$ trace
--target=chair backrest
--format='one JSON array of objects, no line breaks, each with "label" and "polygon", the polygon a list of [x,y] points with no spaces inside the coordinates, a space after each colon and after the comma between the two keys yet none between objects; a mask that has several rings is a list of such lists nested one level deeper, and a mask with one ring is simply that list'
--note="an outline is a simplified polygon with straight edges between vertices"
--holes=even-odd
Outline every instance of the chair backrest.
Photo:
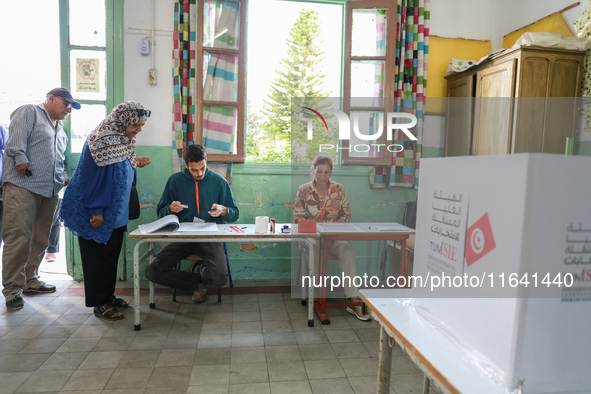
[{"label": "chair backrest", "polygon": [[416,227],[417,202],[413,201],[405,203],[405,207],[403,219],[403,225],[410,228],[415,229]]}]

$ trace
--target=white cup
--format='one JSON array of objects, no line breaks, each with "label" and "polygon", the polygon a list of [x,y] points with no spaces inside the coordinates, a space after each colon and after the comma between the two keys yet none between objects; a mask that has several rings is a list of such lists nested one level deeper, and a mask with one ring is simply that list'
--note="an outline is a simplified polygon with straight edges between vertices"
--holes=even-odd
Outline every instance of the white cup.
[{"label": "white cup", "polygon": [[270,217],[264,216],[257,216],[255,219],[255,233],[261,234],[266,233],[268,232],[269,218]]}]

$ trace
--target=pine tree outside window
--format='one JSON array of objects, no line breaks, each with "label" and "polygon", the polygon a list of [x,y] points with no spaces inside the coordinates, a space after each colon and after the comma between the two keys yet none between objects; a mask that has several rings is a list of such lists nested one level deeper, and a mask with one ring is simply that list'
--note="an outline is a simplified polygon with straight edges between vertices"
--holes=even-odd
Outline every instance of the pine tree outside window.
[{"label": "pine tree outside window", "polygon": [[[345,14],[345,1],[321,1],[317,2],[287,1],[279,3],[315,4],[320,3],[335,5],[343,10],[342,20],[347,21],[340,45],[340,71],[342,76],[339,88],[328,89],[324,81],[327,75],[320,66],[326,56],[317,44],[322,38],[325,20],[314,11],[302,9],[292,26],[285,47],[270,46],[263,42],[249,42],[249,46],[266,46],[267,51],[282,52],[282,67],[274,74],[265,76],[272,82],[262,109],[251,110],[252,103],[246,92],[246,80],[253,70],[246,70],[247,24],[247,6],[255,4],[246,0],[207,0],[197,5],[198,13],[197,61],[196,78],[195,143],[205,145],[210,161],[287,163],[294,162],[307,162],[319,152],[314,151],[292,154],[291,106],[291,97],[375,97],[375,100],[359,102],[344,100],[343,111],[349,115],[358,115],[360,125],[370,124],[370,134],[380,115],[392,110],[390,103],[386,103],[385,98],[393,95],[394,50],[389,48],[395,41],[395,22],[389,23],[388,13],[395,15],[396,4],[385,0],[348,1]],[[341,149],[343,164],[390,164],[393,155],[387,151],[374,151],[368,154],[348,154],[346,142]],[[368,14],[376,16],[377,21],[372,27],[376,32],[371,42],[364,33],[365,43],[356,38],[354,26],[366,27]],[[234,32],[227,30],[228,19],[223,9],[235,9]],[[333,135],[327,135],[321,143],[340,143]],[[260,24],[269,20],[261,15]],[[256,20],[251,14],[250,26]],[[385,140],[375,142],[386,144]]]}]

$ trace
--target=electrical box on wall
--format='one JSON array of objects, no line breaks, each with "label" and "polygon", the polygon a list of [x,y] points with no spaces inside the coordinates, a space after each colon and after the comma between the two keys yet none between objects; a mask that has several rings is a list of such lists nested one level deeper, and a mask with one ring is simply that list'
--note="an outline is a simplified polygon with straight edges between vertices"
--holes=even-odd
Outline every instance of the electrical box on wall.
[{"label": "electrical box on wall", "polygon": [[140,42],[140,51],[141,55],[146,55],[146,56],[150,54],[150,40],[148,39],[141,39]]}]

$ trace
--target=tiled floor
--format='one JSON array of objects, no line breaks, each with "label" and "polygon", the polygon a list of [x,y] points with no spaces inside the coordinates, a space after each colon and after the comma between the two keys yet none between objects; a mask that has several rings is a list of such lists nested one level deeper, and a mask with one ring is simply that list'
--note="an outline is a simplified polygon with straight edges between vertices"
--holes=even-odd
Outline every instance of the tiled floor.
[{"label": "tiled floor", "polygon": [[[58,286],[58,292],[50,295],[25,296],[26,307],[17,311],[7,311],[2,304],[0,308],[0,393],[165,393],[316,393],[376,393],[379,326],[374,322],[361,322],[340,308],[328,308],[332,324],[324,327],[317,320],[313,329],[307,326],[306,308],[288,294],[260,294],[224,295],[221,304],[211,295],[208,303],[194,305],[188,296],[178,296],[178,302],[173,303],[170,296],[157,296],[156,309],[147,307],[147,297],[142,297],[142,331],[133,331],[133,309],[123,310],[127,318],[117,322],[107,322],[92,315],[92,310],[84,306],[81,284],[64,275],[44,273],[42,279]],[[391,393],[422,393],[422,375],[396,347],[393,353],[393,381]],[[130,294],[132,282],[120,282],[119,294]],[[130,302],[133,297],[123,295]]]}]

